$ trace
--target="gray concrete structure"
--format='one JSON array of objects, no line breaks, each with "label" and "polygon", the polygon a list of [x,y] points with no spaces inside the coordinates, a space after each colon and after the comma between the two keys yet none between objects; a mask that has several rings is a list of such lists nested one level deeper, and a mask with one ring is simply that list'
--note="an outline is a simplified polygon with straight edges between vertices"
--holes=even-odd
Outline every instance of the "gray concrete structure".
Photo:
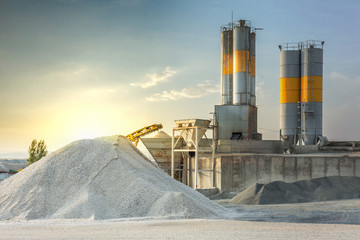
[{"label": "gray concrete structure", "polygon": [[[215,187],[222,191],[228,191],[239,192],[256,183],[265,184],[276,181],[292,182],[330,176],[349,176],[360,177],[360,155],[353,155],[347,156],[336,154],[306,155],[291,155],[269,154],[217,154],[214,163],[209,156],[204,156],[199,158],[198,184],[198,188],[211,188]],[[187,170],[188,178],[195,177],[193,169]],[[192,157],[191,161],[194,165],[194,160]]]},{"label": "gray concrete structure", "polygon": [[276,153],[280,154],[284,152],[283,151],[282,142],[279,140],[260,140],[262,141],[254,140],[219,140],[217,143],[217,149],[216,153],[218,154],[235,153],[264,153],[262,154]]},{"label": "gray concrete structure", "polygon": [[[228,154],[225,153],[221,154],[217,154],[213,162],[211,154],[200,154],[198,161],[198,168],[197,177],[198,179],[197,188],[217,188],[222,191],[228,191],[239,192],[256,183],[266,184],[275,181],[293,182],[297,181],[330,176],[351,176],[360,177],[360,155],[353,155],[345,156],[341,154],[288,155],[278,154],[266,154],[234,153]],[[182,176],[183,176],[182,182],[192,187],[195,187],[193,179],[195,179],[195,157],[188,159],[183,170]]]},{"label": "gray concrete structure", "polygon": [[216,186],[223,191],[240,191],[255,183],[265,184],[274,181],[279,181],[292,182],[328,176],[351,176],[360,177],[360,155],[347,156],[335,154],[322,155],[271,155],[249,154],[235,154],[231,155],[224,155],[216,157]]},{"label": "gray concrete structure", "polygon": [[215,114],[216,112],[215,120],[217,124],[217,127],[215,135],[215,139],[220,139],[229,140],[233,138],[246,139],[261,139],[261,135],[257,133],[257,108],[253,106],[249,105],[215,105]]}]

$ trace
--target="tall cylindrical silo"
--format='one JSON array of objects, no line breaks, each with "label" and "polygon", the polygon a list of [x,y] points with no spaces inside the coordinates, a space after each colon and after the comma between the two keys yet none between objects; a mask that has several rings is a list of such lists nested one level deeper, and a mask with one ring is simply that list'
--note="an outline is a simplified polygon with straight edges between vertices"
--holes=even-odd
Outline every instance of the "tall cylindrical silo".
[{"label": "tall cylindrical silo", "polygon": [[300,127],[299,110],[299,105],[301,93],[301,87],[300,80],[301,76],[300,69],[300,62],[301,52],[297,45],[289,46],[288,44],[281,47],[280,58],[280,120],[281,140],[287,140],[292,145],[296,145],[298,138],[299,131]]},{"label": "tall cylindrical silo", "polygon": [[256,64],[255,55],[255,39],[256,35],[255,32],[251,32],[250,35],[250,105],[255,106],[256,106],[256,97],[255,92],[256,88],[255,75],[255,68]]},{"label": "tall cylindrical silo", "polygon": [[322,109],[323,69],[323,49],[322,49],[324,42],[310,40],[303,43],[303,48],[301,52],[301,57],[302,61],[301,64],[301,133],[305,145],[311,145],[316,144],[318,137],[322,135]]},{"label": "tall cylindrical silo", "polygon": [[232,28],[222,27],[221,36],[221,105],[231,105],[233,101],[233,33]]},{"label": "tall cylindrical silo", "polygon": [[237,25],[234,26],[233,31],[233,85],[233,105],[244,105],[250,104],[250,86],[249,82],[250,78],[249,74],[250,60],[249,62],[250,29],[251,29],[247,21],[243,20],[239,20]]}]

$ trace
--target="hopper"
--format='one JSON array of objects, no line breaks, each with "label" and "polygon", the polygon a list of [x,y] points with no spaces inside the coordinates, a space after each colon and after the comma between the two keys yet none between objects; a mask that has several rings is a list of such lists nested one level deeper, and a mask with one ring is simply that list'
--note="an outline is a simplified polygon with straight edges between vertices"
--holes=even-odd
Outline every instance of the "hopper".
[{"label": "hopper", "polygon": [[[210,124],[211,120],[197,119],[185,119],[183,120],[175,120],[175,122],[177,130],[185,130],[181,132],[182,139],[183,138],[188,145],[194,144],[192,145],[198,144],[208,128]],[[196,127],[197,129],[197,143],[196,140]]]}]

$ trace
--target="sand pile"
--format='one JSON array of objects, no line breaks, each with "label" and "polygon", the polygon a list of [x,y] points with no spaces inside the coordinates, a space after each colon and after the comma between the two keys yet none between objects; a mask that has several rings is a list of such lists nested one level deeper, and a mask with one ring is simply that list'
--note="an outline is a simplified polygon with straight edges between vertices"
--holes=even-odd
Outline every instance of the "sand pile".
[{"label": "sand pile", "polygon": [[269,204],[294,203],[335,200],[360,198],[360,177],[347,177],[333,176],[331,177],[326,177],[308,180],[304,180],[291,183],[286,183],[281,181],[277,181],[266,184],[255,184],[245,190],[230,200],[231,203],[242,204]]},{"label": "sand pile", "polygon": [[159,131],[153,138],[171,138],[171,136],[167,134],[167,133],[163,131]]},{"label": "sand pile", "polygon": [[51,154],[12,177],[0,183],[0,220],[11,219],[38,219],[71,218],[101,219],[139,217],[164,217],[206,218],[221,217],[225,209],[188,187],[174,180],[161,170],[155,167],[136,152],[133,146],[126,138],[118,146],[99,140],[81,140],[72,143]]}]

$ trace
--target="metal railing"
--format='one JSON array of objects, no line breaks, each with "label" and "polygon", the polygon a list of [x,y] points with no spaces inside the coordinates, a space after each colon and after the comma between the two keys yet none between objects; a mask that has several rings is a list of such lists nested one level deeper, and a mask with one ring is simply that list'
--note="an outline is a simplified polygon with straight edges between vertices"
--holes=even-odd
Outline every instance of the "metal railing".
[{"label": "metal railing", "polygon": [[324,43],[325,43],[324,41],[316,40],[306,40],[306,41],[295,43],[287,43],[281,44],[278,46],[281,52],[282,51],[295,50],[299,50],[311,48],[323,48]]},{"label": "metal railing", "polygon": [[[251,27],[251,21],[247,20],[239,19],[241,20],[237,20],[224,25],[222,25],[220,26],[220,30],[221,32],[226,31],[232,30],[234,27],[235,26],[239,26],[239,22],[242,21],[244,21],[245,25],[246,26],[248,27],[253,31],[257,30],[254,28]],[[258,30],[263,30],[261,29],[257,29]]]},{"label": "metal railing", "polygon": [[325,43],[324,41],[316,40],[308,40],[303,42],[302,43],[302,49],[313,48],[323,48],[324,43]]},{"label": "metal railing", "polygon": [[233,26],[232,23],[230,23],[220,26],[220,30],[221,32],[228,31],[232,30]]},{"label": "metal railing", "polygon": [[286,43],[279,45],[280,52],[281,51],[296,50],[301,50],[302,43],[300,42],[298,43]]}]

